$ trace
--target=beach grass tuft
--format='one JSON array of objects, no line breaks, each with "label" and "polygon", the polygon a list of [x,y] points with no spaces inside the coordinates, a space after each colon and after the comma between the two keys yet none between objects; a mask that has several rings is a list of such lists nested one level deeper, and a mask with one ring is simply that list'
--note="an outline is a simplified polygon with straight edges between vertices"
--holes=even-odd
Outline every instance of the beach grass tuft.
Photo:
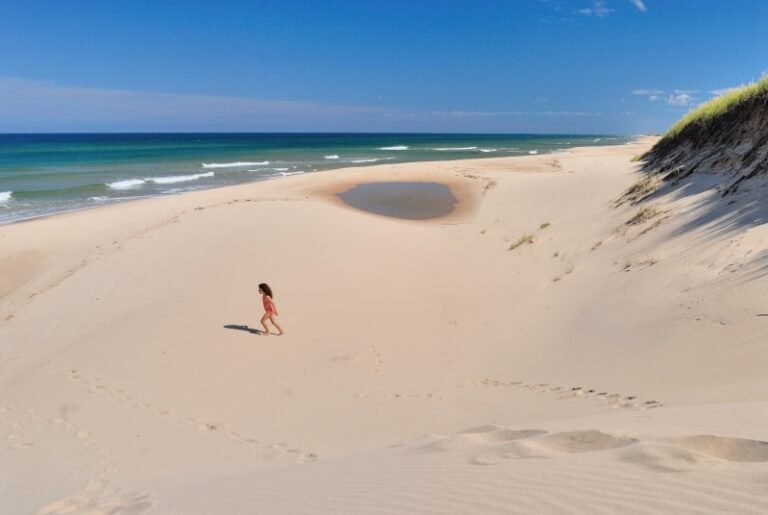
[{"label": "beach grass tuft", "polygon": [[511,244],[508,250],[511,251],[516,249],[521,246],[529,244],[533,244],[536,238],[531,234],[526,234],[521,236],[519,240]]},{"label": "beach grass tuft", "polygon": [[630,218],[626,223],[627,226],[637,225],[645,222],[653,218],[659,214],[659,211],[657,207],[652,205],[641,208],[632,218]]},{"label": "beach grass tuft", "polygon": [[658,191],[662,184],[661,177],[654,175],[653,175],[643,177],[634,183],[624,194],[620,202],[621,203],[628,201],[632,203],[636,203]]}]

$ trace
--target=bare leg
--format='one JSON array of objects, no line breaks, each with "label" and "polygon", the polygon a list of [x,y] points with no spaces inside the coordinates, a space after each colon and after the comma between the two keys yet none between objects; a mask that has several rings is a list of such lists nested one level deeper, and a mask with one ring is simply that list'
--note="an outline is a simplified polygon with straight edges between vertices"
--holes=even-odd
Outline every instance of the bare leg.
[{"label": "bare leg", "polygon": [[280,335],[284,334],[284,332],[279,324],[275,320],[273,315],[269,315],[268,319],[270,320],[273,325],[277,328],[279,332],[278,335]]},{"label": "bare leg", "polygon": [[270,335],[270,331],[266,323],[266,321],[270,318],[269,314],[265,313],[262,317],[261,319],[261,323],[265,330],[265,335]]}]

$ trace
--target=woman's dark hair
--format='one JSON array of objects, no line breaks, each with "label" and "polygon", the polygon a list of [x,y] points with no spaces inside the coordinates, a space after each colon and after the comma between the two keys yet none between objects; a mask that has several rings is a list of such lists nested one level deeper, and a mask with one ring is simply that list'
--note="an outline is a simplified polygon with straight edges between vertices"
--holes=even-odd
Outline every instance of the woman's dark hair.
[{"label": "woman's dark hair", "polygon": [[273,298],[273,294],[271,288],[265,283],[259,283],[258,288],[271,298]]}]

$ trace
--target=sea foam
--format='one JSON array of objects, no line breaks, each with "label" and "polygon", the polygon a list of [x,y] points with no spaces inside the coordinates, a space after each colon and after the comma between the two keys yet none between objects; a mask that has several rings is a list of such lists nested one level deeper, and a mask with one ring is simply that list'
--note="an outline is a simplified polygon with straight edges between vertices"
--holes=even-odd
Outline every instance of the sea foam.
[{"label": "sea foam", "polygon": [[410,147],[406,145],[394,145],[396,146],[383,147],[378,148],[381,150],[408,150]]},{"label": "sea foam", "polygon": [[207,173],[179,176],[157,177],[151,178],[147,178],[146,181],[151,182],[158,184],[171,184],[183,182],[187,182],[197,180],[201,178],[213,177],[215,172],[207,172]]},{"label": "sea foam", "polygon": [[242,162],[220,163],[202,163],[202,168],[229,168],[251,166],[258,166],[269,165],[269,161],[265,161],[261,162]]},{"label": "sea foam", "polygon": [[139,187],[145,183],[145,180],[141,179],[129,179],[125,180],[119,181],[107,184],[108,188],[112,189],[119,190],[131,189]]},{"label": "sea foam", "polygon": [[528,152],[530,155],[534,155],[538,154],[538,151],[536,150],[532,150]]},{"label": "sea foam", "polygon": [[331,155],[327,155],[323,157],[328,160],[332,160],[339,159],[339,155],[335,154]]},{"label": "sea foam", "polygon": [[349,162],[358,164],[361,163],[371,163],[380,161],[385,160],[391,160],[395,158],[393,157],[384,157],[382,158],[371,158],[353,159],[349,160]]},{"label": "sea foam", "polygon": [[499,149],[494,148],[490,148],[486,149],[487,148],[482,148],[478,150],[483,153],[488,153],[495,152]]},{"label": "sea foam", "polygon": [[434,148],[431,150],[438,151],[461,151],[476,150],[477,148],[476,146],[472,146],[470,147],[450,147]]},{"label": "sea foam", "polygon": [[0,202],[6,202],[10,200],[12,195],[12,193],[11,191],[8,191],[4,192],[0,192]]}]

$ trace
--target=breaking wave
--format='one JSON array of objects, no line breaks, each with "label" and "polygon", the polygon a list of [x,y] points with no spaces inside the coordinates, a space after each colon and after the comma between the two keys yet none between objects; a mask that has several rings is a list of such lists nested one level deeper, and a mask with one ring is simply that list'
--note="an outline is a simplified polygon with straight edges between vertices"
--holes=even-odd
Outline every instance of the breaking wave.
[{"label": "breaking wave", "polygon": [[115,190],[126,190],[138,188],[149,182],[157,184],[172,184],[197,180],[203,178],[213,177],[215,172],[207,172],[205,173],[179,176],[153,177],[142,179],[130,179],[118,181],[107,184],[107,188]]},{"label": "breaking wave", "polygon": [[139,187],[147,182],[143,179],[128,179],[107,184],[107,187],[111,189],[120,190],[131,189]]},{"label": "breaking wave", "polygon": [[202,168],[229,168],[251,166],[258,166],[269,165],[269,161],[265,161],[261,162],[242,162],[220,163],[202,163]]},{"label": "breaking wave", "polygon": [[391,160],[395,158],[393,157],[384,157],[382,158],[370,158],[352,159],[348,161],[351,163],[359,164],[364,163],[371,163],[380,161],[385,160]]},{"label": "breaking wave", "polygon": [[214,176],[214,172],[207,172],[207,173],[179,176],[160,177],[148,178],[145,180],[148,182],[152,182],[156,184],[172,184],[182,182],[187,182]]}]

